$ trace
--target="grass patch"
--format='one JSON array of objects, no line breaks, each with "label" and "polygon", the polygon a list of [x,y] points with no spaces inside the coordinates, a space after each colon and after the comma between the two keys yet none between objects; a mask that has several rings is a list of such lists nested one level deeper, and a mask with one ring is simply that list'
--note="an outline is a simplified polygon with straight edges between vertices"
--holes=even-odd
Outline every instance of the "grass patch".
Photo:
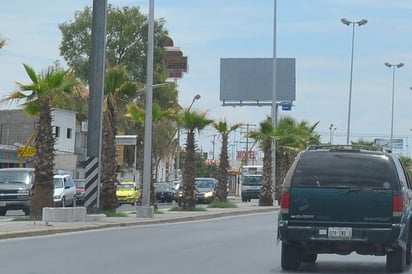
[{"label": "grass patch", "polygon": [[104,211],[103,214],[104,214],[108,217],[127,217],[128,215],[127,213],[123,212],[118,212],[108,211]]},{"label": "grass patch", "polygon": [[[201,206],[197,206],[193,211],[201,212],[206,211],[208,210],[205,207]],[[175,206],[177,207],[173,207],[168,210],[171,211],[186,211],[188,210],[183,210],[183,208],[181,207]]]},{"label": "grass patch", "polygon": [[223,201],[225,202],[218,201],[214,201],[208,205],[208,208],[237,208],[237,205],[230,201]]},{"label": "grass patch", "polygon": [[35,217],[27,216],[19,216],[21,217],[16,217],[11,220],[14,221],[38,221],[38,219],[33,218]]},{"label": "grass patch", "polygon": [[156,209],[154,213],[157,214],[163,214],[165,213],[161,210],[157,209],[157,211]]}]

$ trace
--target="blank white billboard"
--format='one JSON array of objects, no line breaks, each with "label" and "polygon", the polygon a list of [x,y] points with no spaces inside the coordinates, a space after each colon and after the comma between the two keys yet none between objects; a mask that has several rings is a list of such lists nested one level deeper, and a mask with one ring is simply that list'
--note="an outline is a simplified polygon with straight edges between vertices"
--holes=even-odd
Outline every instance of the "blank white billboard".
[{"label": "blank white billboard", "polygon": [[[264,105],[271,104],[272,100],[273,86],[273,58],[222,58],[220,65],[220,100],[225,105]],[[291,102],[295,100],[296,94],[295,58],[277,58],[277,79],[276,84],[277,102]]]}]

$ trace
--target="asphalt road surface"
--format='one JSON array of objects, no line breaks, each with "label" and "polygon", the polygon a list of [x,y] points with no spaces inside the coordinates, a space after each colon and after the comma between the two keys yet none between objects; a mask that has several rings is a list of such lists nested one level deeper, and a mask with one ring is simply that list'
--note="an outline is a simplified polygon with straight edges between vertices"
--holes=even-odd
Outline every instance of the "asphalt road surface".
[{"label": "asphalt road surface", "polygon": [[[167,273],[186,274],[229,274],[233,273],[244,274],[258,273],[256,274],[284,273],[280,266],[280,245],[276,245],[276,213],[261,213],[257,214],[180,223],[117,228],[16,239],[2,240],[0,247],[0,273],[15,274],[63,274],[67,273],[98,274],[125,274],[130,273],[153,274]],[[286,273],[385,273],[385,257],[362,256],[354,254],[344,256],[324,254],[319,256],[316,264],[303,264],[300,271]],[[412,273],[411,269],[406,273]]]}]

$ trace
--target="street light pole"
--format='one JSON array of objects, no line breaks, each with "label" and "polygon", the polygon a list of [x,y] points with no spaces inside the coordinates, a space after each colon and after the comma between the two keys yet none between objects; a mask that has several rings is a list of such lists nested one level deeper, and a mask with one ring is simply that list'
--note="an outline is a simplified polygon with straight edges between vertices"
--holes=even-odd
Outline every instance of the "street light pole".
[{"label": "street light pole", "polygon": [[334,127],[334,124],[331,124],[329,128],[330,132],[330,142],[331,146],[333,143],[333,131],[334,131],[338,128]]},{"label": "street light pole", "polygon": [[348,25],[348,26],[352,24],[352,39],[351,60],[350,80],[349,95],[348,112],[347,133],[347,145],[349,145],[350,137],[350,128],[351,108],[352,87],[353,71],[353,61],[354,51],[355,25],[361,26],[366,24],[368,20],[364,19],[363,19],[359,21],[350,21],[342,17],[341,21],[343,24]]},{"label": "street light pole", "polygon": [[188,106],[188,110],[189,112],[191,108],[196,100],[198,100],[202,97],[198,94],[196,94],[193,99],[189,107]]},{"label": "street light pole", "polygon": [[[178,133],[177,140],[177,145],[178,151],[177,149],[176,166],[176,171],[178,172],[180,168],[180,126],[178,126],[177,135]],[[191,111],[190,110],[196,100],[198,100],[202,97],[198,94],[196,94],[193,99],[190,105],[187,110],[187,111]]]},{"label": "street light pole", "polygon": [[149,5],[148,37],[147,62],[147,85],[146,104],[145,123],[144,146],[144,157],[143,178],[142,201],[142,205],[137,207],[136,213],[136,217],[151,218],[154,216],[154,210],[153,206],[150,206],[150,189],[152,176],[151,172],[152,156],[151,158],[152,146],[152,130],[153,86],[153,78],[154,38],[154,0],[149,0]]},{"label": "street light pole", "polygon": [[395,64],[391,64],[387,62],[385,62],[385,66],[392,68],[392,100],[391,119],[391,123],[390,142],[390,148],[393,149],[393,131],[394,113],[394,99],[395,81],[395,70],[396,68],[400,68],[404,65],[403,63]]}]

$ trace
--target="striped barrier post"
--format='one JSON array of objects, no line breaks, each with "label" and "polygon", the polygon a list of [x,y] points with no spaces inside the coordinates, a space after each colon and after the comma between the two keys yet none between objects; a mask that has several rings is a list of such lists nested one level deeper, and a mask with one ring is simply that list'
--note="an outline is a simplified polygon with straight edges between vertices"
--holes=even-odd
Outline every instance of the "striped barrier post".
[{"label": "striped barrier post", "polygon": [[97,213],[99,210],[99,157],[89,157],[86,162],[86,170],[85,201],[85,205],[88,213]]}]

